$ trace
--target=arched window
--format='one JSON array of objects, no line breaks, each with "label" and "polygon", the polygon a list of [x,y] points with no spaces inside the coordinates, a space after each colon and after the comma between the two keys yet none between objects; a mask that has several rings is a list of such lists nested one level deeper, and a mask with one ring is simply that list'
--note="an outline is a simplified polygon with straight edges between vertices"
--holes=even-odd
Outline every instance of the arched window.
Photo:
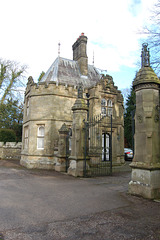
[{"label": "arched window", "polygon": [[38,126],[37,141],[37,149],[44,149],[44,137],[45,129],[44,125],[40,125]]},{"label": "arched window", "polygon": [[113,110],[113,105],[111,100],[109,98],[108,103],[108,116],[111,116],[113,112],[113,111],[112,108]]},{"label": "arched window", "polygon": [[102,116],[106,116],[106,111],[107,101],[104,99],[102,99],[101,102],[101,112]]}]

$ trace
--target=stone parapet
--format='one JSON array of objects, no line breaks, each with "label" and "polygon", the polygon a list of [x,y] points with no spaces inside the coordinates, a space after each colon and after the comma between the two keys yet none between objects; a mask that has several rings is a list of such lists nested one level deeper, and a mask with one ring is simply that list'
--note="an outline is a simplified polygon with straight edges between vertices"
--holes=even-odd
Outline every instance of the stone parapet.
[{"label": "stone parapet", "polygon": [[48,94],[47,95],[53,94],[52,95],[56,94],[57,96],[58,92],[60,95],[64,95],[68,96],[68,94],[72,97],[76,97],[77,93],[77,86],[73,85],[69,85],[62,83],[52,82],[50,81],[49,83],[43,82],[33,84],[31,88],[27,87],[26,90],[25,95],[27,95],[30,91],[30,95],[35,95],[37,96],[42,94],[44,95]]}]

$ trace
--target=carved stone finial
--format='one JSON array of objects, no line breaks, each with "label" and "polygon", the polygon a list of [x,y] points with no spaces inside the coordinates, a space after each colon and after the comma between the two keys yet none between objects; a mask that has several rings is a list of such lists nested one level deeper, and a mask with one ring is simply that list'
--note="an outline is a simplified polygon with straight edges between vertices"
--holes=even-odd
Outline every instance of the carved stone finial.
[{"label": "carved stone finial", "polygon": [[60,133],[69,132],[69,129],[65,123],[64,123],[59,130]]},{"label": "carved stone finial", "polygon": [[114,85],[113,79],[112,76],[111,76],[107,74],[105,75],[103,75],[101,79],[101,83],[103,87],[103,89],[109,88],[112,89],[116,88]]},{"label": "carved stone finial", "polygon": [[141,67],[150,67],[150,57],[148,45],[147,43],[143,43],[142,45],[141,60]]},{"label": "carved stone finial", "polygon": [[34,83],[33,77],[31,75],[28,79],[28,83],[26,84],[30,84],[30,85]]},{"label": "carved stone finial", "polygon": [[83,84],[81,82],[78,87],[78,98],[79,98],[83,99]]},{"label": "carved stone finial", "polygon": [[78,87],[78,95],[76,100],[72,108],[73,111],[80,110],[80,109],[83,110],[81,109],[86,110],[88,111],[88,108],[86,104],[86,101],[83,97],[83,85],[81,82]]}]

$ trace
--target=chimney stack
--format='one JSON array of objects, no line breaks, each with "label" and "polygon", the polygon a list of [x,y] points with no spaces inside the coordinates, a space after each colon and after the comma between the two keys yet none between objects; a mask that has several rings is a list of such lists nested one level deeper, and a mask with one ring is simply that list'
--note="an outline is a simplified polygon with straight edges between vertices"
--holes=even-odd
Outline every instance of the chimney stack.
[{"label": "chimney stack", "polygon": [[85,33],[81,33],[81,34],[77,40],[73,45],[72,47],[73,51],[73,60],[77,61],[79,65],[81,74],[85,76],[89,75],[88,74],[88,59],[86,51],[87,45],[87,37],[83,34]]}]

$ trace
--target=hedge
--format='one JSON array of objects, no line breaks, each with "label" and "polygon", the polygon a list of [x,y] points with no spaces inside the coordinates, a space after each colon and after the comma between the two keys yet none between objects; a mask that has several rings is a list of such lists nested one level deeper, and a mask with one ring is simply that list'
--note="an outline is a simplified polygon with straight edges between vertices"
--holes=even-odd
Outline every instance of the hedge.
[{"label": "hedge", "polygon": [[9,129],[2,129],[1,127],[0,132],[0,142],[5,142],[3,143],[10,142],[16,142],[16,135],[14,131],[15,130]]}]

